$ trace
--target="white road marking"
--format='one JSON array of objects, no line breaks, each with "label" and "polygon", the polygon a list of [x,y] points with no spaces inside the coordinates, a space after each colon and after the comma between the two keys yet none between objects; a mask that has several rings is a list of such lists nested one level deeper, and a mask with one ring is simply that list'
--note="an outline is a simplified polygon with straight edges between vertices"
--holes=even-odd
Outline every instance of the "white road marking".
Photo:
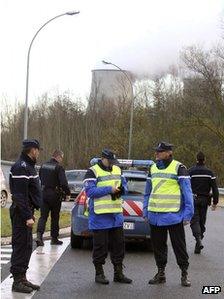
[{"label": "white road marking", "polygon": [[0,257],[3,258],[11,258],[11,254],[0,254]]},{"label": "white road marking", "polygon": [[[2,246],[0,249],[0,260],[1,258],[0,264],[6,264],[10,262],[12,250],[12,246],[10,245],[6,245],[8,246]],[[3,258],[5,259],[2,259]]]},{"label": "white road marking", "polygon": [[9,263],[9,260],[1,260],[1,264],[5,264]]},{"label": "white road marking", "polygon": [[1,245],[1,249],[0,247],[1,250],[11,249],[12,251],[12,245]]},{"label": "white road marking", "polygon": [[[49,273],[52,268],[59,259],[69,244],[70,242],[70,238],[63,238],[63,245],[50,245],[50,241],[45,241],[45,245],[43,247],[39,247],[34,251],[33,251],[29,265],[29,269],[27,273],[27,278],[32,282],[37,284],[41,284],[45,279]],[[16,293],[11,291],[12,284],[13,280],[10,278],[10,274],[1,284],[1,297],[5,299],[24,299],[31,298],[35,293],[35,291],[30,294]]]},{"label": "white road marking", "polygon": [[12,249],[1,247],[1,252],[10,252],[11,254],[12,250]]}]

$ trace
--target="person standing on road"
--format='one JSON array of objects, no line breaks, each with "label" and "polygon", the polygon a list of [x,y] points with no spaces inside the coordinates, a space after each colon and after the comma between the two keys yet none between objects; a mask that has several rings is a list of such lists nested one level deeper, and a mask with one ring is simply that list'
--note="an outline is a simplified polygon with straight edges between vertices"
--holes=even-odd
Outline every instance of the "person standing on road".
[{"label": "person standing on road", "polygon": [[12,291],[23,293],[30,293],[34,290],[39,290],[40,286],[34,284],[27,280],[26,275],[32,251],[33,240],[32,237],[32,228],[35,221],[34,214],[34,209],[39,209],[41,202],[41,192],[38,175],[35,168],[36,161],[39,155],[40,145],[36,139],[23,140],[21,156],[11,168],[9,177],[10,189],[12,196],[12,204],[10,208],[10,215],[12,226],[12,246],[11,265],[10,272],[12,273],[13,279]]},{"label": "person standing on road", "polygon": [[190,168],[189,172],[191,179],[191,183],[192,189],[194,196],[194,215],[191,221],[191,227],[193,235],[196,241],[195,249],[194,253],[199,255],[204,247],[201,240],[203,239],[206,228],[205,225],[208,206],[211,205],[211,200],[210,191],[212,191],[213,202],[211,208],[213,211],[216,210],[219,198],[219,194],[218,189],[216,182],[216,178],[211,170],[205,166],[205,156],[201,151],[197,155],[197,164],[191,168]]},{"label": "person standing on road", "polygon": [[66,197],[66,201],[70,201],[70,191],[66,177],[64,168],[59,164],[63,162],[64,153],[60,150],[54,150],[53,154],[51,159],[43,164],[40,169],[40,177],[42,189],[43,202],[41,208],[41,214],[40,218],[38,222],[37,231],[37,238],[36,240],[37,246],[44,246],[43,237],[47,220],[50,212],[51,212],[51,245],[61,245],[64,243],[58,239],[59,233],[59,221],[61,205],[61,202],[65,194]]},{"label": "person standing on road", "polygon": [[155,149],[156,163],[151,166],[147,180],[144,198],[143,211],[143,216],[147,222],[149,220],[151,231],[151,238],[154,251],[154,255],[158,269],[157,273],[153,279],[149,280],[149,284],[158,284],[166,282],[165,269],[167,262],[167,233],[169,232],[171,242],[176,258],[178,264],[182,272],[181,275],[181,285],[187,287],[191,285],[190,281],[188,279],[188,272],[187,272],[189,265],[188,259],[189,259],[186,248],[184,225],[189,224],[193,214],[193,198],[189,175],[185,166],[179,162],[173,159],[172,145],[165,142],[160,142]]},{"label": "person standing on road", "polygon": [[121,173],[121,169],[115,165],[117,161],[113,152],[105,148],[102,152],[102,157],[97,164],[89,168],[84,179],[84,185],[86,193],[89,199],[89,228],[93,233],[93,263],[96,271],[95,282],[102,284],[109,284],[109,280],[107,280],[104,274],[103,266],[108,253],[108,246],[110,243],[111,259],[114,268],[114,282],[125,283],[131,283],[132,281],[123,274],[123,262],[125,250],[123,227],[123,212],[121,195],[125,193],[126,182]]}]

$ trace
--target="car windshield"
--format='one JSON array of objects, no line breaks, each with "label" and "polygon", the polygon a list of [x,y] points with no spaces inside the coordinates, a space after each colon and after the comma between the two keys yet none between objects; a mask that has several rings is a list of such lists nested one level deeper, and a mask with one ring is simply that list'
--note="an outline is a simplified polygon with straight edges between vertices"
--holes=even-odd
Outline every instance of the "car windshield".
[{"label": "car windshield", "polygon": [[66,172],[66,176],[68,181],[83,181],[85,176],[85,173],[87,172],[83,171],[74,171],[72,172]]},{"label": "car windshield", "polygon": [[126,177],[126,179],[128,187],[128,194],[137,195],[144,195],[146,180],[146,178],[138,178]]}]

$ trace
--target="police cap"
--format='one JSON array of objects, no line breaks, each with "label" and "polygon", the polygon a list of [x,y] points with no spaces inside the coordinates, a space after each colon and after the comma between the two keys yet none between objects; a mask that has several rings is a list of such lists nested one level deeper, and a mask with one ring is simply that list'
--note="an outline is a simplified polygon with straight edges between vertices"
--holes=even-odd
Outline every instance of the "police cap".
[{"label": "police cap", "polygon": [[22,146],[23,149],[30,148],[36,148],[40,150],[42,150],[42,148],[40,148],[40,144],[38,140],[34,139],[25,139],[24,141],[23,139]]},{"label": "police cap", "polygon": [[173,147],[173,145],[169,143],[165,142],[159,142],[161,143],[157,143],[159,144],[154,148],[156,152],[171,151],[172,151]]},{"label": "police cap", "polygon": [[107,149],[103,149],[102,152],[102,157],[107,159],[114,163],[114,164],[117,163],[118,163],[116,156],[111,150]]}]

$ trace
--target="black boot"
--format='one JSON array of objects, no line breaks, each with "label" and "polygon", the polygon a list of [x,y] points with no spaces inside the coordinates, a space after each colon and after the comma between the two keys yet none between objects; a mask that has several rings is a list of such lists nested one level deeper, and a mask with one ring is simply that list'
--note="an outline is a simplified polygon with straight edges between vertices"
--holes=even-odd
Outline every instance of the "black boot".
[{"label": "black boot", "polygon": [[188,274],[187,270],[183,269],[185,270],[182,270],[181,281],[181,285],[186,287],[190,287],[191,285],[191,283],[187,276],[188,276]]},{"label": "black boot", "polygon": [[36,285],[27,280],[26,275],[24,275],[23,278],[23,280],[22,280],[25,286],[26,285],[28,287],[32,288],[34,290],[40,290],[40,286],[38,285]]},{"label": "black boot", "polygon": [[51,241],[51,245],[62,245],[63,243],[64,242],[57,239],[59,238],[52,238]]},{"label": "black boot", "polygon": [[104,272],[102,264],[96,264],[94,265],[95,267],[95,272],[96,270],[95,278],[95,282],[97,283],[104,284],[106,284],[104,285],[109,284],[109,280],[107,280],[104,274]]},{"label": "black boot", "polygon": [[26,293],[30,293],[34,290],[32,288],[24,284],[23,279],[23,275],[19,274],[17,275],[13,275],[14,282],[13,282],[12,286],[12,290],[13,292]]},{"label": "black boot", "polygon": [[154,279],[149,280],[149,282],[147,283],[152,284],[158,284],[165,283],[166,281],[165,272],[165,268],[158,268],[158,272],[157,273],[153,278]]},{"label": "black boot", "polygon": [[119,265],[114,265],[114,282],[124,283],[128,284],[132,283],[132,280],[124,275],[123,272],[123,265],[121,264],[117,264]]},{"label": "black boot", "polygon": [[36,244],[38,248],[38,246],[44,246],[43,238],[41,233],[39,232],[37,232]]},{"label": "black boot", "polygon": [[203,246],[201,241],[201,237],[197,237],[199,238],[196,238],[196,243],[194,253],[196,254],[200,254],[202,249],[205,247]]}]

